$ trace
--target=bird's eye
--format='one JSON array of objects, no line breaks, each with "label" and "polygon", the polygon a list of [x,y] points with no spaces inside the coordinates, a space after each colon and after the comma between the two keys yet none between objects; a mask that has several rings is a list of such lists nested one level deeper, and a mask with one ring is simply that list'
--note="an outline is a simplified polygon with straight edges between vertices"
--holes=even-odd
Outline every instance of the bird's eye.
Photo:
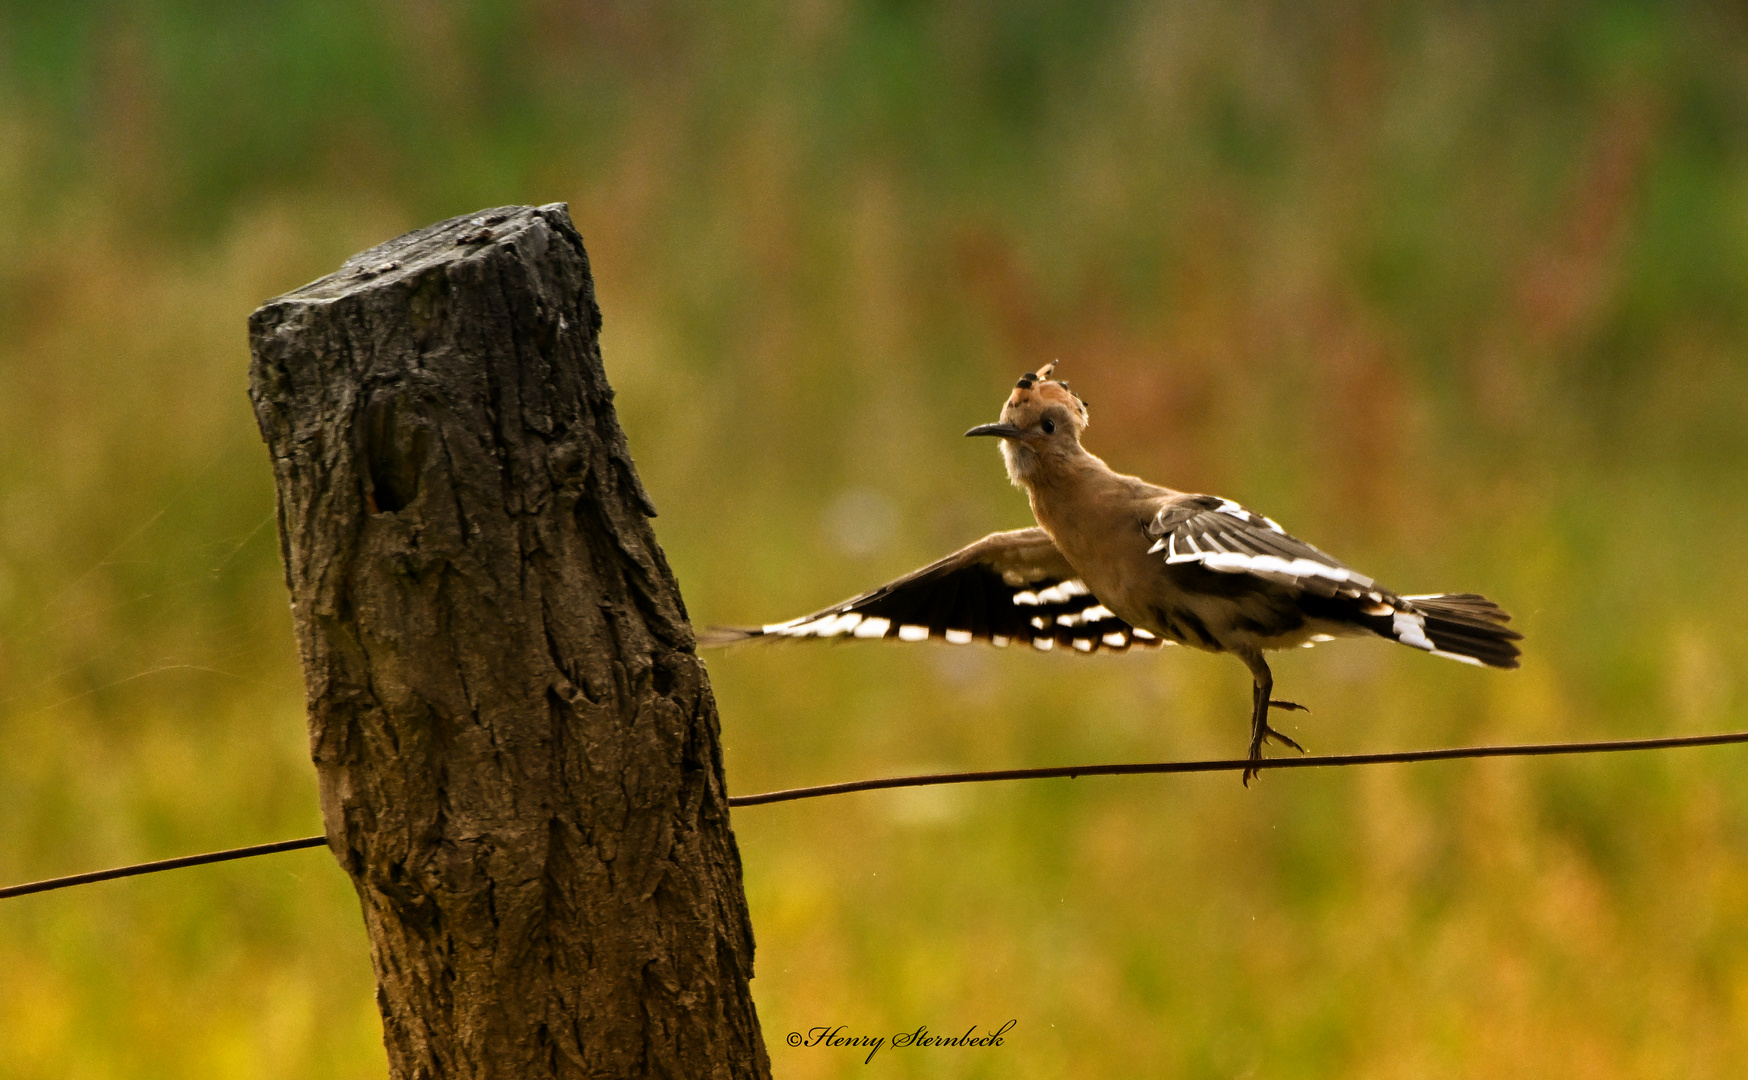
[{"label": "bird's eye", "polygon": [[1049,435],[1053,434],[1055,430],[1055,425],[1052,419],[1046,418],[1041,421],[1041,427],[1044,434]]}]

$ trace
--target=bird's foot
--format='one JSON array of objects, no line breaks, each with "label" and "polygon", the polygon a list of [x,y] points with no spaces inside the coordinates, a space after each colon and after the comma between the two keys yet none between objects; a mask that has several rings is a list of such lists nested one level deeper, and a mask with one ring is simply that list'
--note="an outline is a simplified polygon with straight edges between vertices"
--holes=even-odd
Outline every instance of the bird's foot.
[{"label": "bird's foot", "polygon": [[[1242,773],[1242,783],[1247,788],[1249,781],[1260,772],[1256,764],[1264,759],[1263,749],[1267,740],[1272,739],[1303,754],[1307,753],[1301,745],[1289,736],[1265,724],[1254,734],[1249,750],[1248,759],[1251,763]],[[1295,704],[1270,701],[1273,707],[1288,707],[1308,712],[1309,710]]]},{"label": "bird's foot", "polygon": [[1309,713],[1311,710],[1307,707],[1295,702],[1280,700],[1272,700],[1268,703],[1272,708],[1281,709],[1289,711],[1303,711]]}]

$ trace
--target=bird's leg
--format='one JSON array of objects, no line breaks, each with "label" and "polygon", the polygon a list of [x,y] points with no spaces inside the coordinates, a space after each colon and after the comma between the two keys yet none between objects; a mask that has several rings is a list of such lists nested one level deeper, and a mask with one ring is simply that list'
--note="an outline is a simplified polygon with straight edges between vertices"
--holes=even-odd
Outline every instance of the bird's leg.
[{"label": "bird's leg", "polygon": [[1253,694],[1252,736],[1250,744],[1248,758],[1253,764],[1244,771],[1242,778],[1245,787],[1258,771],[1253,763],[1263,759],[1263,745],[1271,738],[1304,754],[1304,748],[1290,737],[1270,727],[1266,719],[1270,706],[1290,710],[1309,711],[1297,703],[1272,700],[1272,674],[1260,652],[1242,656],[1252,672],[1255,683]]}]

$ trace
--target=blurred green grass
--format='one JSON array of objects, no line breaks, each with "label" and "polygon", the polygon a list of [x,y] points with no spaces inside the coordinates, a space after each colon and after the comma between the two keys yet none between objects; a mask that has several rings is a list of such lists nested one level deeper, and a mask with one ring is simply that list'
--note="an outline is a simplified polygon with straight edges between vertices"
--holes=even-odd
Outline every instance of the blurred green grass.
[{"label": "blurred green grass", "polygon": [[[1401,590],[1480,589],[1516,613],[1529,638],[1522,672],[1476,672],[1377,644],[1343,643],[1281,658],[1281,684],[1316,711],[1291,729],[1318,751],[1742,728],[1748,498],[1748,25],[1701,4],[1137,5],[1114,3],[297,3],[0,4],[0,821],[0,878],[9,881],[319,831],[265,465],[245,399],[247,312],[375,242],[434,219],[499,203],[568,200],[595,262],[609,374],[669,552],[699,622],[767,621],[820,607],[1027,516],[988,448],[958,434],[993,415],[1015,374],[1054,356],[1094,408],[1090,445],[1120,469],[1241,499]],[[1738,750],[1619,759],[1443,765],[1320,776],[1089,780],[866,795],[735,814],[759,945],[754,992],[781,1076],[1455,1076],[1730,1077],[1748,1064],[1748,812]],[[384,1068],[357,905],[326,855],[310,852],[8,902],[0,915],[0,1077],[376,1077]],[[710,657],[735,792],[899,771],[1234,754],[1243,739],[1247,682],[1239,664],[1182,651],[1113,659],[872,647],[752,650]],[[993,1026],[1014,1018],[1006,1047],[973,1052],[791,1050],[786,1032],[840,1022],[856,1033]]]}]

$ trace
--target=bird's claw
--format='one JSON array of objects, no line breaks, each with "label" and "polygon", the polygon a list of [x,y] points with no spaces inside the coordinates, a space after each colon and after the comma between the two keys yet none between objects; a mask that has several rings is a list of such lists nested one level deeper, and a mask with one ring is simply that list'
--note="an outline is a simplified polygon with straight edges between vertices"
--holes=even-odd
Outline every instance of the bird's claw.
[{"label": "bird's claw", "polygon": [[[1251,763],[1243,772],[1242,779],[1243,786],[1247,787],[1250,780],[1260,772],[1257,764],[1264,759],[1263,748],[1268,739],[1272,739],[1301,753],[1306,753],[1305,749],[1293,738],[1265,724],[1260,732],[1254,736],[1248,756]],[[1290,703],[1270,702],[1275,707],[1291,706],[1302,711],[1310,711],[1302,706],[1297,706]]]},{"label": "bird's claw", "polygon": [[[1303,747],[1292,738],[1270,727],[1264,729],[1263,736],[1264,740],[1271,739],[1290,747],[1302,754],[1306,753]],[[1259,752],[1255,755],[1260,758],[1260,747],[1258,747]]]}]

